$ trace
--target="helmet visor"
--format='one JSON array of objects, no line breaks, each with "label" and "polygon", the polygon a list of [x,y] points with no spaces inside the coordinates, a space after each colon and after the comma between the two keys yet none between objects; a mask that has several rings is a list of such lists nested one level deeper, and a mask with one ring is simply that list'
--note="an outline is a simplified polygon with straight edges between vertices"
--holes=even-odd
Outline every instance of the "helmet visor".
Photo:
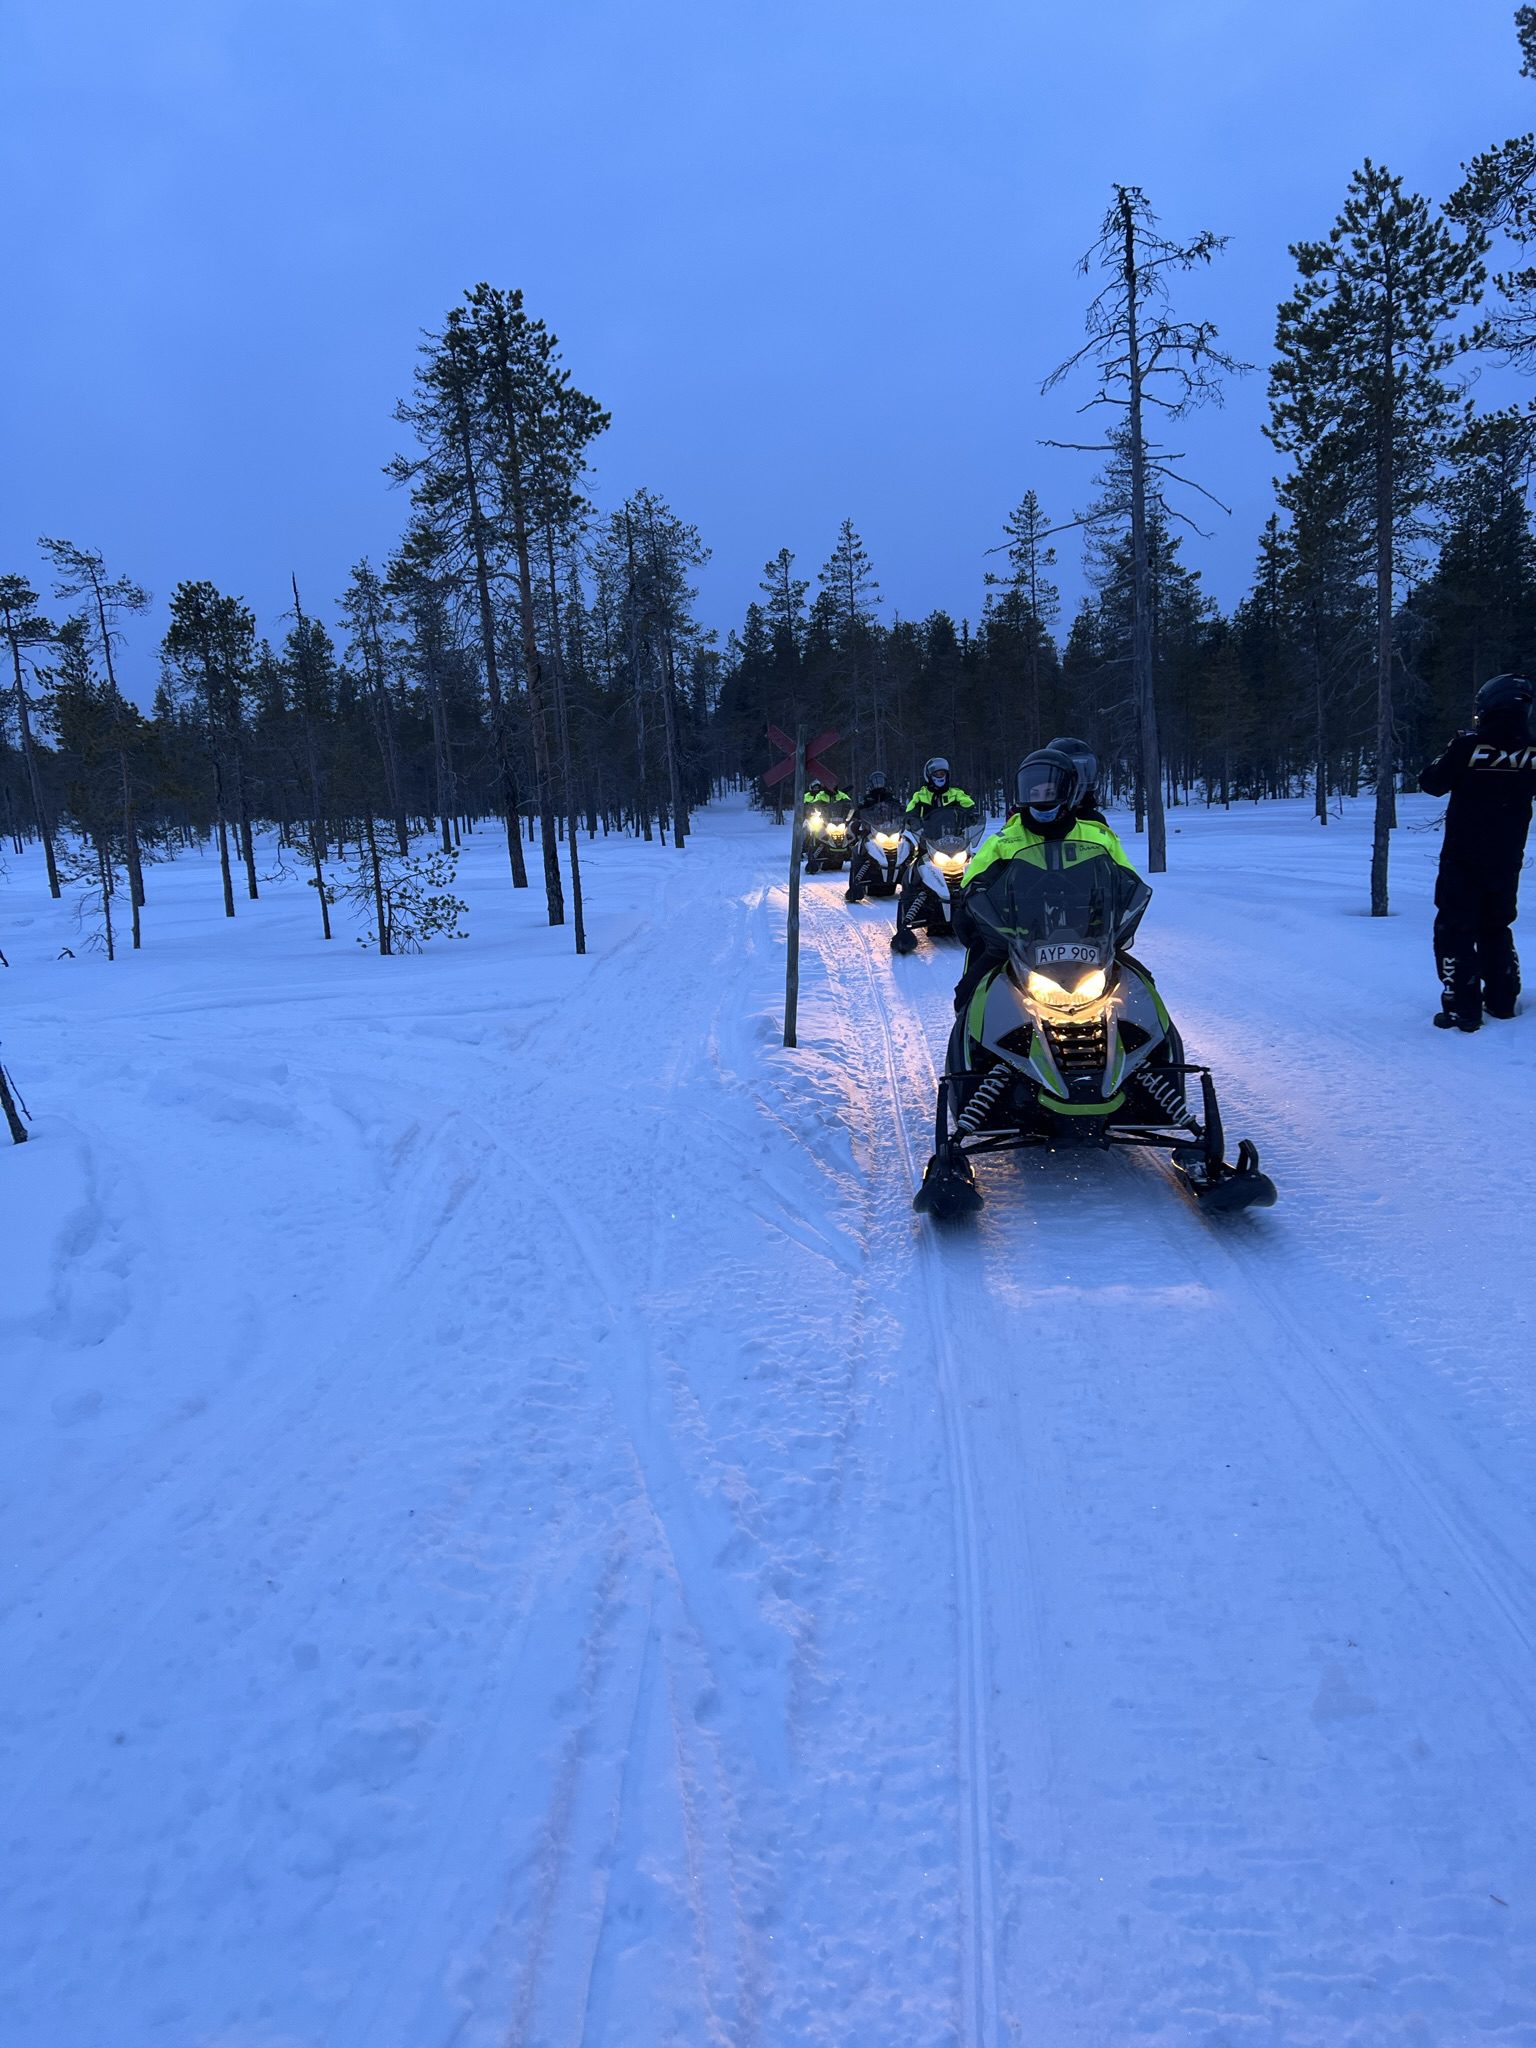
[{"label": "helmet visor", "polygon": [[1017,781],[1017,800],[1019,805],[1039,812],[1050,813],[1071,805],[1075,799],[1078,777],[1075,767],[1067,761],[1038,755],[1025,761],[1020,768]]}]

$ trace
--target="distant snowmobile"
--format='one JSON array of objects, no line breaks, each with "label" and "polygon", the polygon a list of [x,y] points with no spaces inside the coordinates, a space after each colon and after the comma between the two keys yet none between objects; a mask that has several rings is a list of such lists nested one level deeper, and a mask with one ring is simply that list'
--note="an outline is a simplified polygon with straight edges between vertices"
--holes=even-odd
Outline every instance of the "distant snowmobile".
[{"label": "distant snowmobile", "polygon": [[[1127,951],[1152,892],[1130,869],[1100,859],[1045,867],[1018,860],[1002,861],[973,885],[966,899],[967,920],[1005,959],[985,976],[955,1024],[937,1094],[935,1148],[913,1207],[945,1221],[983,1206],[971,1161],[975,1155],[1024,1147],[1106,1146],[1115,1143],[1166,1148],[1178,1180],[1207,1208],[1226,1212],[1273,1204],[1277,1193],[1250,1141],[1241,1142],[1235,1167],[1225,1161],[1222,1121],[1210,1071],[1186,1062],[1181,1039],[1147,971]],[[1194,1075],[1201,1081],[1200,1113],[1190,1110],[1186,1083]]]},{"label": "distant snowmobile", "polygon": [[848,806],[829,798],[808,811],[804,821],[805,869],[808,874],[839,870],[850,856],[852,845]]},{"label": "distant snowmobile", "polygon": [[915,950],[919,928],[933,938],[953,937],[952,905],[968,860],[985,825],[975,806],[939,805],[919,819],[908,818],[901,858],[901,883],[896,925],[889,944],[900,954]]},{"label": "distant snowmobile", "polygon": [[888,898],[896,894],[906,842],[903,816],[894,799],[873,804],[861,804],[850,829],[854,845],[845,900],[854,904],[869,896]]}]

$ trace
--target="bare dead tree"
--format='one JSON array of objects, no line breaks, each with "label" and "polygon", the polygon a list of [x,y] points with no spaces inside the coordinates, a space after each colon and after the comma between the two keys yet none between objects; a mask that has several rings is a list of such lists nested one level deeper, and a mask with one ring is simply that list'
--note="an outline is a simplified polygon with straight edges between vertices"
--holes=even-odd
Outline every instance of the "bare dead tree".
[{"label": "bare dead tree", "polygon": [[1206,230],[1183,244],[1159,234],[1156,217],[1139,187],[1116,185],[1097,240],[1081,261],[1080,274],[1106,273],[1107,281],[1087,310],[1087,342],[1050,373],[1042,388],[1047,392],[1084,364],[1096,371],[1097,390],[1079,411],[1108,406],[1122,413],[1122,435],[1098,444],[1048,443],[1126,458],[1133,583],[1132,666],[1140,776],[1146,799],[1149,871],[1166,871],[1166,835],[1155,685],[1154,617],[1148,519],[1148,486],[1153,478],[1191,487],[1218,505],[1220,501],[1174,466],[1182,459],[1148,435],[1148,407],[1170,421],[1180,418],[1205,401],[1220,401],[1222,375],[1248,369],[1218,347],[1215,324],[1176,319],[1169,305],[1168,274],[1209,263],[1227,240]]}]

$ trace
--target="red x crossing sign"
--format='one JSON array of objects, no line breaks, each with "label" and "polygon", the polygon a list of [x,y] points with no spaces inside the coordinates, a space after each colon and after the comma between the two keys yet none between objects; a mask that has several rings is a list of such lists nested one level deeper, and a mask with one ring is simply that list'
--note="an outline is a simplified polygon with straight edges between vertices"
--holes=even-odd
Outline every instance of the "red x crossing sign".
[{"label": "red x crossing sign", "polygon": [[[765,787],[771,787],[794,772],[796,741],[775,725],[767,727],[767,738],[788,757],[775,763],[764,772],[761,779]],[[830,784],[835,782],[835,775],[820,757],[824,751],[837,743],[841,737],[838,732],[829,730],[820,734],[807,744],[805,763],[807,781],[818,780]]]}]

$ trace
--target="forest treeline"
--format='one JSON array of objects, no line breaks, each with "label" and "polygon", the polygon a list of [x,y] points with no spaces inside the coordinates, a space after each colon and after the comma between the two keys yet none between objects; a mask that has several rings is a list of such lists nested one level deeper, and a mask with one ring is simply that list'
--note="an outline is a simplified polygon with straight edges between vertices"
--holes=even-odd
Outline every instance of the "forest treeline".
[{"label": "forest treeline", "polygon": [[[709,553],[695,526],[647,487],[602,510],[588,499],[589,454],[609,417],[565,369],[555,337],[514,292],[478,285],[424,341],[391,474],[410,507],[394,554],[357,563],[327,627],[299,588],[282,618],[259,622],[239,596],[190,579],[172,591],[153,708],[141,710],[121,687],[121,648],[150,599],[125,566],[72,539],[41,539],[39,568],[0,575],[6,677],[0,726],[0,828],[15,848],[40,840],[53,894],[78,884],[95,899],[107,948],[140,943],[154,863],[190,846],[216,846],[226,915],[260,891],[256,839],[270,829],[315,887],[317,933],[330,937],[332,903],[349,894],[385,952],[456,929],[453,859],[466,831],[501,834],[511,886],[534,886],[582,949],[581,836],[622,830],[683,846],[695,805],[769,765],[768,724],[842,733],[837,765],[851,782],[877,767],[910,784],[937,746],[976,793],[1001,802],[1020,756],[1060,730],[1081,734],[1100,754],[1105,791],[1134,805],[1154,872],[1165,866],[1167,809],[1306,792],[1324,823],[1334,797],[1375,791],[1372,910],[1385,913],[1395,794],[1492,672],[1536,668],[1536,545],[1528,510],[1536,405],[1477,412],[1470,373],[1481,358],[1536,370],[1536,135],[1487,147],[1443,204],[1409,191],[1383,165],[1364,163],[1326,235],[1293,245],[1297,284],[1277,313],[1268,428],[1278,465],[1275,510],[1256,539],[1252,588],[1228,614],[1201,589],[1198,535],[1218,506],[1175,449],[1177,422],[1243,372],[1198,309],[1200,273],[1224,256],[1219,234],[1169,237],[1139,187],[1117,185],[1083,269],[1091,290],[1084,346],[1043,380],[1074,393],[1099,438],[1076,444],[1091,478],[1082,506],[1048,506],[1025,488],[980,571],[975,619],[889,617],[855,522],[844,520],[813,580],[781,546],[725,645],[699,621],[694,575]],[[1069,619],[1052,573],[1065,546],[1084,547],[1088,592]],[[1536,7],[1515,15],[1524,75],[1536,78]]]}]

